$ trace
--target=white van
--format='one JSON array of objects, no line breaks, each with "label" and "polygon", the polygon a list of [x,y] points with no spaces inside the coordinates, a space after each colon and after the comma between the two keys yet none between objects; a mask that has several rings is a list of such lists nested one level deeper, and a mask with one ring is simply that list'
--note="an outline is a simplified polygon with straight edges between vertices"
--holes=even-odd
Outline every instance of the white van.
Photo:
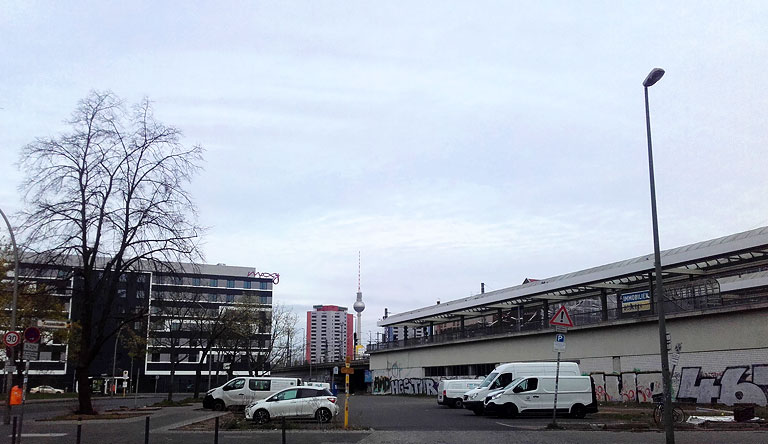
[{"label": "white van", "polygon": [[215,410],[222,410],[234,406],[245,406],[254,401],[265,398],[276,392],[289,387],[302,385],[302,380],[298,378],[260,377],[238,377],[229,381],[221,386],[208,391],[203,401],[203,408],[211,408]]},{"label": "white van", "polygon": [[[489,397],[485,403],[485,412],[490,413],[496,413],[508,417],[514,417],[519,413],[551,413],[554,406],[555,384],[556,380],[555,376],[530,376],[515,379],[509,387]],[[558,381],[557,400],[557,412],[570,414],[574,418],[582,418],[588,413],[594,413],[598,412],[594,383],[590,376],[561,376]]]},{"label": "white van", "polygon": [[[545,375],[555,375],[557,367],[556,362],[520,362],[518,363],[509,363],[499,365],[492,373],[487,376],[477,388],[471,390],[464,394],[463,399],[464,407],[471,410],[478,415],[482,415],[484,411],[484,404],[485,398],[497,390],[505,389],[514,379],[526,376]],[[581,373],[577,363],[569,362],[560,362],[560,376],[579,376]]]},{"label": "white van", "polygon": [[440,380],[438,387],[437,403],[441,405],[447,405],[452,408],[461,408],[463,405],[463,394],[469,390],[473,389],[479,386],[482,381],[481,379],[457,379],[453,380]]}]

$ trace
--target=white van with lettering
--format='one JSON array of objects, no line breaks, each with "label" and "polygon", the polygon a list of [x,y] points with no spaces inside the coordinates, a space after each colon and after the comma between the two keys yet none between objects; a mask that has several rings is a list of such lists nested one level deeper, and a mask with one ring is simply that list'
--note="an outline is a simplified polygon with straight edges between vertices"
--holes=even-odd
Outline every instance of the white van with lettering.
[{"label": "white van with lettering", "polygon": [[[511,418],[524,413],[544,413],[551,414],[554,406],[555,388],[556,380],[555,376],[529,376],[515,379],[504,391],[500,391],[488,397],[485,403],[485,413],[494,413]],[[592,378],[588,376],[561,376],[557,382],[557,413],[566,413],[575,418],[582,418],[588,413],[596,413],[598,409],[595,392],[595,387]]]},{"label": "white van with lettering", "polygon": [[203,407],[218,410],[224,410],[231,407],[243,407],[257,400],[263,399],[283,389],[293,386],[298,386],[302,385],[302,380],[298,378],[260,377],[238,377],[229,381],[225,384],[221,386],[208,391],[203,401]]},{"label": "white van with lettering", "polygon": [[479,386],[482,381],[481,379],[460,379],[450,380],[440,380],[438,387],[437,403],[441,405],[447,405],[452,408],[463,408],[463,394],[469,390],[473,389]]},{"label": "white van with lettering", "polygon": [[[490,374],[483,380],[480,386],[465,393],[463,397],[463,403],[465,408],[472,410],[476,414],[481,416],[484,412],[484,399],[495,391],[503,389],[509,385],[514,379],[526,376],[534,376],[555,375],[557,368],[556,362],[519,362],[513,363],[501,364]],[[581,373],[578,364],[573,362],[560,362],[560,376],[579,376]]]}]

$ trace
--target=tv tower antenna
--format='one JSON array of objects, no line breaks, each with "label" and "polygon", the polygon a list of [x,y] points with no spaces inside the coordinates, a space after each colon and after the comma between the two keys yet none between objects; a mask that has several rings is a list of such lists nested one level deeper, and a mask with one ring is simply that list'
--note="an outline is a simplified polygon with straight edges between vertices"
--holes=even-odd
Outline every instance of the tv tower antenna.
[{"label": "tv tower antenna", "polygon": [[357,346],[360,345],[361,340],[362,336],[362,324],[361,319],[362,313],[365,308],[365,304],[362,300],[361,283],[361,256],[359,250],[358,255],[358,289],[356,297],[356,301],[353,306],[354,309],[357,313],[356,327],[355,352],[357,351]]}]

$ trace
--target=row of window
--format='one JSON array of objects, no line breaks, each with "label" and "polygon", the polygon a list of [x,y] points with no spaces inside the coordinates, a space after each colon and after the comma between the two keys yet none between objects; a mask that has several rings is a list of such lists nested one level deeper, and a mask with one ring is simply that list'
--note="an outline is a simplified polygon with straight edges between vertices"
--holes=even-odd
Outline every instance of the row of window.
[{"label": "row of window", "polygon": [[255,289],[268,290],[272,289],[272,283],[261,281],[257,282],[246,280],[225,279],[192,277],[164,276],[158,276],[156,280],[158,284],[188,285],[197,286],[219,287],[232,288]]}]

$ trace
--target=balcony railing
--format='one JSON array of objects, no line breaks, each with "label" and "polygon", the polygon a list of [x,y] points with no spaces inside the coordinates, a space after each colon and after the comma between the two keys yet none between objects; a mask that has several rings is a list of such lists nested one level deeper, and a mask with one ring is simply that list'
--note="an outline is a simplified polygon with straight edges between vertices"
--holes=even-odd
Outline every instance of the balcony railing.
[{"label": "balcony railing", "polygon": [[[553,329],[548,324],[549,316],[554,314],[549,312],[547,316],[540,316],[520,322],[508,322],[502,318],[502,322],[491,325],[470,325],[463,329],[457,328],[442,331],[437,334],[386,342],[368,344],[368,351],[372,352],[434,344],[441,344],[476,338],[484,338],[496,336],[513,336],[517,334]],[[768,290],[762,289],[751,294],[735,295],[721,295],[720,293],[702,294],[686,297],[666,297],[665,302],[665,312],[667,316],[682,313],[704,310],[716,310],[720,308],[735,307],[768,302]],[[619,321],[650,320],[657,318],[655,303],[650,300],[643,310],[627,311],[627,308],[616,307],[592,311],[574,311],[569,314],[576,327],[593,326]]]}]

